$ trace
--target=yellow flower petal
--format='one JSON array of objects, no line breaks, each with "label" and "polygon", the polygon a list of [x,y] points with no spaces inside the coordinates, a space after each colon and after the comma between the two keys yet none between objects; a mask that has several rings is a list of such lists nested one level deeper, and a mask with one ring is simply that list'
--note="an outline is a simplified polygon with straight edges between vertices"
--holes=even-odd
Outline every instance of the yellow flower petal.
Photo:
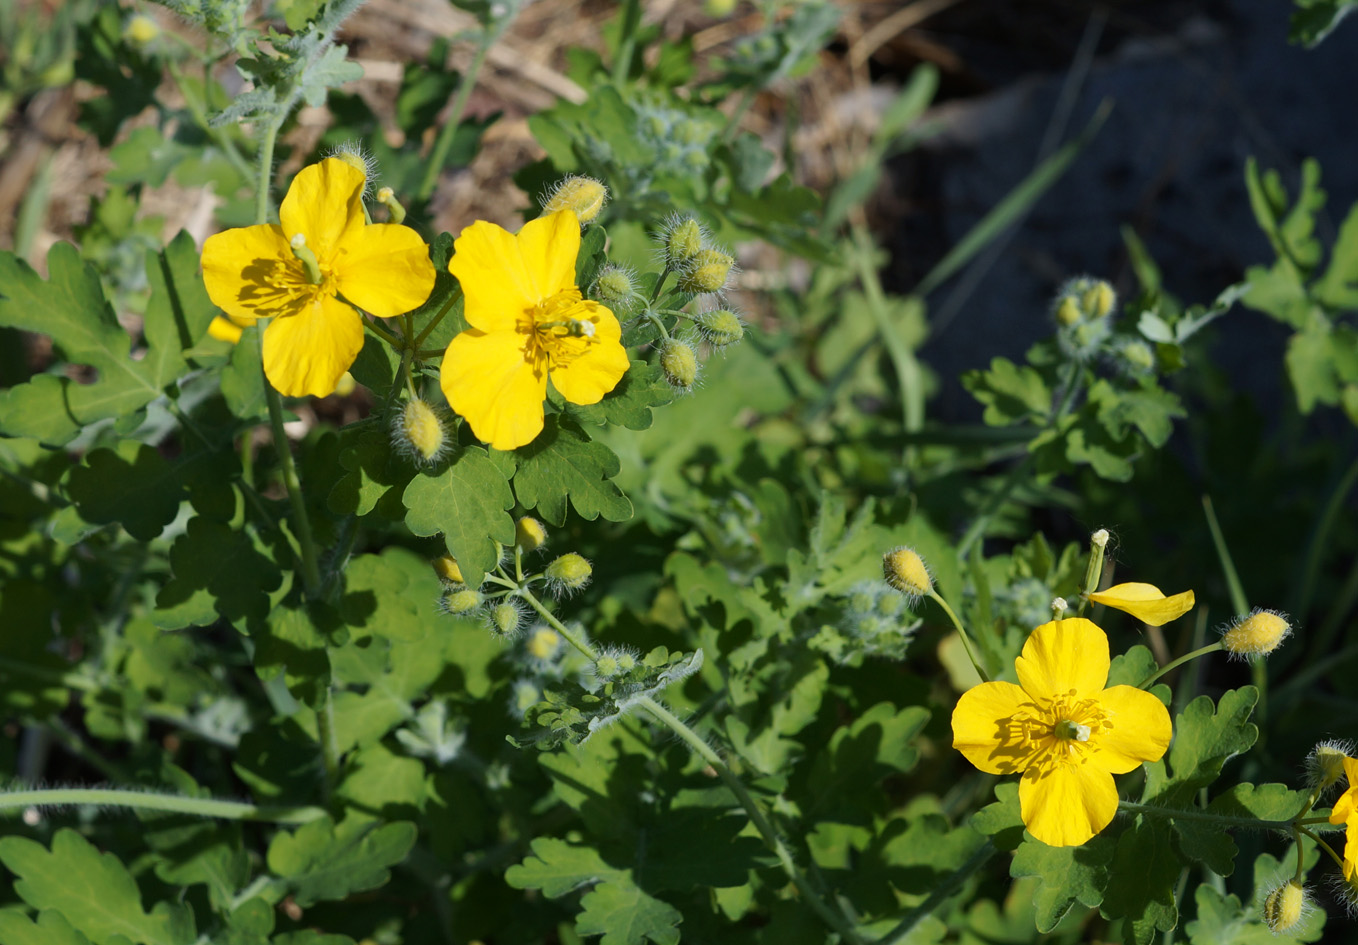
[{"label": "yellow flower petal", "polygon": [[231,229],[208,237],[203,243],[202,262],[205,285],[212,302],[231,316],[247,320],[295,313],[304,307],[311,293],[303,265],[295,259],[281,228],[275,224]]},{"label": "yellow flower petal", "polygon": [[500,450],[511,450],[531,442],[541,431],[544,425],[543,400],[546,394],[547,366],[545,355],[533,359],[525,349],[524,336],[514,331],[482,332],[469,329],[456,336],[448,346],[441,367],[440,384],[452,408],[467,420],[477,438]]},{"label": "yellow flower petal", "polygon": [[1343,873],[1345,880],[1351,882],[1358,878],[1358,817],[1354,817],[1347,820],[1345,847],[1342,866]]},{"label": "yellow flower petal", "polygon": [[555,293],[575,286],[576,265],[581,239],[578,219],[572,210],[564,210],[529,222],[518,232],[517,243],[523,259],[535,278],[539,298],[545,298]]},{"label": "yellow flower petal", "polygon": [[342,244],[334,266],[335,282],[339,292],[347,300],[379,317],[392,317],[416,309],[427,300],[434,287],[435,273],[427,246],[416,232],[409,227],[387,224],[373,224],[351,233]]},{"label": "yellow flower petal", "polygon": [[1118,797],[1112,774],[1087,764],[1061,764],[1049,768],[1033,767],[1026,770],[1020,782],[1019,795],[1021,816],[1029,832],[1038,840],[1052,846],[1071,846],[1085,843],[1109,824],[1116,814]]},{"label": "yellow flower petal", "polygon": [[1195,605],[1195,596],[1192,590],[1166,597],[1160,590],[1152,585],[1143,583],[1123,583],[1089,595],[1090,601],[1130,613],[1149,626],[1160,626],[1181,616]]},{"label": "yellow flower petal", "polygon": [[1035,629],[1026,642],[1015,664],[1019,682],[1030,696],[1037,700],[1047,700],[1072,690],[1081,696],[1097,695],[1107,680],[1110,663],[1107,637],[1099,627],[1085,618],[1070,618],[1044,624]]},{"label": "yellow flower petal", "polygon": [[1343,764],[1349,787],[1334,803],[1329,819],[1330,824],[1339,824],[1344,823],[1353,818],[1358,818],[1358,759],[1345,757]]},{"label": "yellow flower petal", "polygon": [[594,327],[593,338],[568,338],[560,340],[553,349],[550,368],[550,381],[568,402],[581,405],[594,404],[615,387],[631,365],[626,350],[620,343],[621,329],[617,319],[609,309],[592,301],[584,301],[574,314],[582,320],[588,320]]},{"label": "yellow flower petal", "polygon": [[210,337],[233,344],[238,343],[242,335],[242,328],[234,322],[223,316],[216,316],[208,327],[208,333]]},{"label": "yellow flower petal", "polygon": [[323,269],[336,264],[335,258],[342,243],[365,226],[361,197],[365,182],[363,173],[338,158],[328,158],[319,163],[303,168],[294,179],[280,207],[279,213],[283,231],[289,240],[298,234],[304,235],[307,245],[315,254]]},{"label": "yellow flower petal", "polygon": [[275,319],[264,332],[263,355],[265,375],[279,392],[288,396],[326,396],[334,392],[340,379],[353,363],[363,343],[363,329],[360,317],[350,306],[328,295],[320,294],[299,314]]},{"label": "yellow flower petal", "polygon": [[528,312],[545,297],[539,291],[536,270],[527,266],[514,236],[493,223],[477,221],[464,229],[454,243],[454,255],[449,263],[449,271],[459,280],[465,295],[464,317],[473,328],[488,332],[515,329]]},{"label": "yellow flower petal", "polygon": [[1005,722],[1026,707],[1032,708],[1032,700],[1021,687],[1006,682],[985,682],[962,693],[952,714],[953,746],[980,770],[993,774],[1013,774],[1028,768],[1044,751],[1039,742],[1024,742],[1020,734],[1011,731]]},{"label": "yellow flower petal", "polygon": [[1172,734],[1172,726],[1167,709],[1154,695],[1131,686],[1121,685],[1104,690],[1096,699],[1109,718],[1110,728],[1088,741],[1089,762],[1116,774],[1125,773],[1134,769],[1144,762],[1161,759],[1168,747]]}]

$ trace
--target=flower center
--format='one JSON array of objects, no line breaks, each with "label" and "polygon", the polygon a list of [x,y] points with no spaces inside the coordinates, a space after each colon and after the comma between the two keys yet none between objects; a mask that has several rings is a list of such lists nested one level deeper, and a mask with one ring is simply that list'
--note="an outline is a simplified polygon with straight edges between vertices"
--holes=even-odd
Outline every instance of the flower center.
[{"label": "flower center", "polygon": [[532,341],[548,357],[552,367],[562,366],[580,356],[594,339],[596,326],[578,288],[572,287],[560,291],[541,301],[529,311]]},{"label": "flower center", "polygon": [[1007,720],[1005,736],[1021,749],[1040,748],[1045,763],[1060,765],[1080,764],[1087,760],[1085,746],[1096,743],[1099,736],[1112,729],[1112,721],[1108,713],[1096,699],[1077,697],[1075,690],[1069,690],[1044,703],[1030,703],[1028,708]]}]

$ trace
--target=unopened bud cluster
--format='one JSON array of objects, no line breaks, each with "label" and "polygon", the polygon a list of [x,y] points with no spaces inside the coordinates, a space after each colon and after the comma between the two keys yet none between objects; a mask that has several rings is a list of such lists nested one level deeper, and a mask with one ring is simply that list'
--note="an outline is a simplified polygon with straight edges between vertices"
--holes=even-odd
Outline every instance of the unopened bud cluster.
[{"label": "unopened bud cluster", "polygon": [[1058,291],[1053,302],[1052,313],[1058,327],[1058,343],[1067,356],[1077,360],[1088,360],[1100,352],[1111,335],[1111,318],[1116,305],[1116,294],[1108,282],[1081,275],[1065,282]]}]

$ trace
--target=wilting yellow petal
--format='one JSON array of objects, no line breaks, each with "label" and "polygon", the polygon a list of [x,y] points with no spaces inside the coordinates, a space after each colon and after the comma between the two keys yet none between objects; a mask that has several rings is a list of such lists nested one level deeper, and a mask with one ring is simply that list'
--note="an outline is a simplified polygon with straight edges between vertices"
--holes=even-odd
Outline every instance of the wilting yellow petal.
[{"label": "wilting yellow petal", "polygon": [[1012,774],[1023,770],[1033,763],[1043,750],[1042,743],[1025,739],[1021,730],[1006,723],[1016,714],[1033,709],[1032,699],[1019,686],[1005,682],[986,682],[969,689],[961,695],[952,713],[953,746],[980,770],[994,774]]},{"label": "wilting yellow petal", "polygon": [[1052,846],[1071,846],[1083,844],[1108,825],[1116,814],[1118,798],[1112,775],[1106,771],[1088,764],[1059,764],[1048,767],[1036,766],[1028,768],[1020,781],[1019,794],[1021,816],[1029,832],[1038,840]]},{"label": "wilting yellow petal", "polygon": [[539,288],[536,267],[531,268],[526,264],[515,237],[499,226],[485,221],[477,221],[464,229],[454,244],[454,254],[449,263],[449,271],[459,280],[465,296],[464,317],[473,328],[488,332],[514,329],[545,296]]},{"label": "wilting yellow petal", "polygon": [[387,224],[373,224],[353,232],[345,239],[334,265],[335,284],[342,297],[378,317],[392,317],[416,309],[427,300],[434,286],[435,270],[426,245],[417,233],[409,227]]},{"label": "wilting yellow petal", "polygon": [[620,343],[621,327],[611,311],[598,303],[585,300],[577,306],[572,315],[593,325],[594,336],[562,338],[552,348],[550,374],[551,382],[568,402],[581,405],[594,404],[615,387],[631,364],[625,348]]},{"label": "wilting yellow petal", "polygon": [[366,225],[361,200],[365,179],[362,172],[337,158],[327,158],[318,164],[307,166],[297,174],[280,206],[279,213],[283,231],[289,240],[298,234],[304,235],[307,245],[315,254],[323,269],[338,264],[335,256],[346,239]]},{"label": "wilting yellow petal", "polygon": [[328,295],[318,294],[301,314],[275,319],[264,332],[263,355],[265,375],[279,392],[288,396],[327,396],[334,392],[340,379],[353,363],[363,344],[363,329],[360,316],[351,307]]},{"label": "wilting yellow petal", "polygon": [[228,230],[208,237],[203,243],[202,262],[205,285],[212,302],[231,316],[247,320],[295,313],[304,306],[312,291],[302,263],[294,258],[281,228],[276,225],[260,225]]},{"label": "wilting yellow petal", "polygon": [[1192,590],[1166,597],[1160,590],[1152,585],[1143,583],[1123,583],[1089,595],[1090,601],[1130,613],[1149,626],[1160,626],[1181,616],[1194,606],[1195,598]]},{"label": "wilting yellow petal", "polygon": [[500,450],[511,450],[531,442],[542,430],[544,423],[543,400],[546,394],[547,374],[546,358],[527,349],[525,335],[513,331],[485,332],[471,330],[460,333],[449,344],[440,369],[440,384],[452,408],[467,420],[477,438]]},{"label": "wilting yellow petal", "polygon": [[1096,625],[1084,618],[1069,618],[1044,624],[1035,629],[1026,642],[1015,664],[1019,682],[1031,697],[1039,701],[1048,700],[1073,690],[1080,696],[1099,694],[1107,680],[1110,660],[1106,634]]},{"label": "wilting yellow petal", "polygon": [[1131,686],[1121,685],[1104,690],[1096,699],[1107,716],[1109,728],[1090,739],[1085,748],[1091,762],[1115,774],[1131,771],[1144,762],[1161,759],[1168,747],[1172,734],[1172,726],[1167,709],[1154,695]]}]

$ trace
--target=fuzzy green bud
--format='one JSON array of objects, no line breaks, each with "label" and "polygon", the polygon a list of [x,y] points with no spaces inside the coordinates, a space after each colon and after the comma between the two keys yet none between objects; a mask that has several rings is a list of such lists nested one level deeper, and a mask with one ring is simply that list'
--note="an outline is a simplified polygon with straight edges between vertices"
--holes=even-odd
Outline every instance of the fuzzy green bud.
[{"label": "fuzzy green bud", "polygon": [[634,655],[627,652],[623,652],[617,655],[617,662],[619,670],[623,672],[629,672],[636,667],[636,659]]},{"label": "fuzzy green bud", "polygon": [[618,674],[619,668],[617,657],[607,654],[603,654],[595,662],[594,668],[597,676],[602,679],[609,679]]},{"label": "fuzzy green bud", "polygon": [[124,36],[131,44],[141,46],[149,44],[159,36],[161,31],[157,22],[149,16],[139,13],[131,16],[125,23],[123,32]]},{"label": "fuzzy green bud", "polygon": [[1065,297],[1058,302],[1055,312],[1055,317],[1060,324],[1066,327],[1072,326],[1081,320],[1082,314],[1079,304],[1074,297]]},{"label": "fuzzy green bud", "polygon": [[1276,935],[1284,934],[1297,928],[1306,913],[1307,897],[1304,887],[1295,879],[1293,879],[1274,890],[1266,897],[1263,908],[1264,920],[1270,930]]},{"label": "fuzzy green bud", "polygon": [[443,594],[440,600],[440,608],[444,613],[454,615],[463,615],[468,614],[480,607],[484,599],[478,590],[463,587],[451,590]]},{"label": "fuzzy green bud", "polygon": [[392,440],[394,449],[417,465],[435,465],[446,457],[451,448],[451,438],[436,411],[426,402],[417,397],[407,402],[393,420],[392,429]]},{"label": "fuzzy green bud", "polygon": [[670,339],[662,346],[659,357],[659,363],[665,378],[671,386],[685,392],[690,391],[696,381],[698,373],[698,363],[693,347],[682,340]]},{"label": "fuzzy green bud", "polygon": [[686,218],[671,227],[665,241],[665,252],[669,264],[675,267],[688,266],[703,249],[704,234],[699,223],[692,218]]},{"label": "fuzzy green bud", "polygon": [[1326,740],[1317,744],[1306,760],[1307,778],[1313,788],[1323,791],[1337,783],[1345,777],[1344,763],[1346,758],[1351,757],[1354,751],[1354,743],[1338,740]]},{"label": "fuzzy green bud", "polygon": [[888,585],[903,593],[916,597],[927,595],[932,589],[932,579],[922,558],[913,549],[901,546],[887,552],[883,557],[883,576]]},{"label": "fuzzy green bud", "polygon": [[489,614],[489,623],[492,630],[504,636],[513,636],[518,630],[522,621],[523,613],[517,602],[505,599],[491,607]]},{"label": "fuzzy green bud", "polygon": [[1109,283],[1103,280],[1097,280],[1093,285],[1085,289],[1081,296],[1081,307],[1090,318],[1105,318],[1110,314],[1114,305],[1116,298],[1115,292]]},{"label": "fuzzy green bud", "polygon": [[546,568],[544,574],[550,586],[559,593],[567,593],[576,591],[586,586],[592,575],[592,566],[584,557],[571,551],[555,559]]},{"label": "fuzzy green bud", "polygon": [[543,207],[542,215],[546,216],[567,209],[572,210],[581,224],[589,223],[598,217],[608,198],[607,188],[600,182],[592,178],[581,176],[569,176],[556,186]]},{"label": "fuzzy green bud", "polygon": [[719,292],[726,287],[734,262],[730,255],[715,249],[700,249],[690,260],[678,280],[677,284],[681,291],[693,294],[714,293]]},{"label": "fuzzy green bud", "polygon": [[728,310],[715,310],[695,315],[694,321],[705,340],[716,347],[725,347],[739,342],[743,339],[745,332],[744,326],[739,316]]},{"label": "fuzzy green bud", "polygon": [[365,182],[365,188],[374,177],[376,172],[375,162],[358,143],[351,141],[338,145],[330,156],[347,164],[363,174]]},{"label": "fuzzy green bud", "polygon": [[636,290],[634,281],[628,271],[615,266],[607,265],[600,270],[594,285],[594,296],[600,301],[615,306],[626,302],[634,296]]},{"label": "fuzzy green bud", "polygon": [[534,518],[526,516],[519,519],[516,525],[516,533],[515,544],[524,552],[532,552],[546,544],[547,534],[545,528],[541,522]]}]

